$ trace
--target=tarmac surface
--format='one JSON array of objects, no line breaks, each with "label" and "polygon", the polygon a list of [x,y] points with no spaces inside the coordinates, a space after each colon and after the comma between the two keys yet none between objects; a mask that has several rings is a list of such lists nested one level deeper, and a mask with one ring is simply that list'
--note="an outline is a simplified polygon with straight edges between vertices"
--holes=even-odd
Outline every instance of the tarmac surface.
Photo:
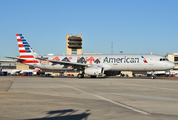
[{"label": "tarmac surface", "polygon": [[80,79],[73,77],[60,77],[56,78],[48,77],[36,77],[14,76],[0,76],[0,120],[169,120],[178,120],[178,78],[161,78],[157,79],[141,78],[87,78]]}]

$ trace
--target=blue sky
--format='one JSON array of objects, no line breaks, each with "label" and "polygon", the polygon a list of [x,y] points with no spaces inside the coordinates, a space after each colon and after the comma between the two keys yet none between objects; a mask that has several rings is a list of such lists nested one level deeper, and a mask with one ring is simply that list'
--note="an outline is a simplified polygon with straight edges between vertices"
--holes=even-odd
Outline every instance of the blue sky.
[{"label": "blue sky", "polygon": [[83,35],[83,53],[87,53],[91,52],[96,53],[111,54],[111,42],[113,42],[113,50],[114,54],[119,54],[120,50],[123,50],[125,54],[148,54],[151,52],[154,54],[166,55],[168,53],[178,52],[178,0],[110,0],[106,1],[100,0],[0,0],[0,50],[0,59],[5,59],[4,56],[14,56],[19,55],[17,45],[15,34],[22,33],[33,48],[38,54],[46,54],[51,53],[58,54],[62,54],[66,52],[66,34],[70,34],[74,35],[81,34]]}]

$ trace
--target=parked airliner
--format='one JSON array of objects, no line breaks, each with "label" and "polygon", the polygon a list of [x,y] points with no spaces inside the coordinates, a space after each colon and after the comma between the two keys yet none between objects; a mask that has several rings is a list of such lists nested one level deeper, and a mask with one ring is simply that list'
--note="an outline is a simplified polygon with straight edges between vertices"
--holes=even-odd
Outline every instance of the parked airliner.
[{"label": "parked airliner", "polygon": [[12,74],[20,73],[21,74],[27,72],[31,72],[35,75],[38,74],[36,73],[40,71],[40,68],[35,68],[37,69],[1,69],[0,71],[5,72]]},{"label": "parked airliner", "polygon": [[152,71],[169,70],[174,68],[175,64],[164,57],[159,55],[155,55],[149,54],[151,55],[145,54],[134,54],[126,55],[128,54],[108,55],[62,55],[58,56],[52,55],[42,56],[44,55],[39,55],[35,52],[27,41],[22,34],[16,34],[19,49],[20,57],[9,57],[7,58],[15,59],[22,63],[45,69],[56,70],[65,70],[63,71],[70,70],[77,70],[81,72],[78,74],[78,78],[83,78],[84,74],[88,75],[92,77],[101,76],[101,75],[106,74],[107,76],[107,72],[130,71]]}]

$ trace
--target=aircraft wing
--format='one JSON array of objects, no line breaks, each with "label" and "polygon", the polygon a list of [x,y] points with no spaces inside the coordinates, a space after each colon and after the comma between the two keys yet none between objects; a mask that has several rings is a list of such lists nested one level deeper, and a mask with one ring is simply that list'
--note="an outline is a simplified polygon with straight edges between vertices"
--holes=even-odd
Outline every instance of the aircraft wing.
[{"label": "aircraft wing", "polygon": [[47,59],[47,61],[51,62],[55,65],[56,64],[66,65],[73,66],[77,66],[80,67],[78,66],[82,67],[89,66],[91,65],[81,63],[71,62],[63,61],[51,60]]}]

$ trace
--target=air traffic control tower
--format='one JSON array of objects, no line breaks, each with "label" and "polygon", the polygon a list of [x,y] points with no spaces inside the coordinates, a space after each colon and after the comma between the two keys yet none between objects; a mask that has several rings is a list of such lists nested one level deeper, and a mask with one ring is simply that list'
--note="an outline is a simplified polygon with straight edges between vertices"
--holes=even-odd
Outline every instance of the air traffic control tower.
[{"label": "air traffic control tower", "polygon": [[66,35],[66,55],[77,54],[82,54],[82,35],[73,36],[71,35]]}]

